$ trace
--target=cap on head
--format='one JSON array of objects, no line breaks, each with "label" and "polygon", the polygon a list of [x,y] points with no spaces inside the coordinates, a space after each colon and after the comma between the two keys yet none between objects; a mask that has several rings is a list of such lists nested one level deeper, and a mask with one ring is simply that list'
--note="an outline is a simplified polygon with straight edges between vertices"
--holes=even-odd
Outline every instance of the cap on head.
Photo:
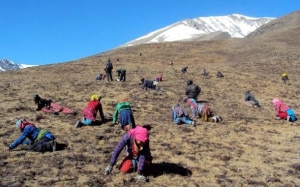
[{"label": "cap on head", "polygon": [[274,103],[272,104],[276,104],[281,103],[281,100],[277,98],[274,98],[272,102]]},{"label": "cap on head", "polygon": [[149,134],[147,129],[143,127],[139,126],[135,127],[135,128],[130,130],[129,133],[133,135],[134,135],[135,139],[144,143],[148,141],[149,139]]},{"label": "cap on head", "polygon": [[141,78],[141,82],[143,83],[145,79],[143,78]]},{"label": "cap on head", "polygon": [[101,95],[99,95],[93,94],[90,99],[90,101],[97,101],[101,99]]}]

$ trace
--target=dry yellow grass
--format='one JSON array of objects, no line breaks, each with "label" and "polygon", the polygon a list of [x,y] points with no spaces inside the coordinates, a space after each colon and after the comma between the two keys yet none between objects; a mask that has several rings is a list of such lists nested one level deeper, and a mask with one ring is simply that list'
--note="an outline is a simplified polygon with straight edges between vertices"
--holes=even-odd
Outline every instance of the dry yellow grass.
[{"label": "dry yellow grass", "polygon": [[[16,71],[0,72],[0,79],[0,139],[1,143],[0,164],[0,186],[175,186],[298,186],[300,182],[300,162],[299,147],[300,139],[299,122],[292,123],[275,119],[271,100],[275,97],[279,97],[292,106],[298,115],[300,114],[299,95],[300,82],[298,78],[300,71],[299,33],[292,27],[285,26],[284,29],[242,40],[233,40],[198,42],[180,42],[143,45],[113,50],[97,55],[66,63],[36,67]],[[73,124],[81,118],[81,110],[86,104],[92,93],[101,94],[104,112],[113,113],[114,106],[122,97],[127,96],[132,105],[137,124],[151,126],[150,145],[153,156],[154,174],[146,185],[134,180],[135,174],[122,175],[115,167],[111,176],[102,175],[103,170],[108,163],[113,149],[124,133],[118,126],[111,127],[109,122],[105,124],[74,129]],[[218,124],[198,122],[197,128],[184,125],[174,126],[170,118],[171,106],[177,102],[182,103],[187,79],[191,79],[203,89],[199,99],[208,103],[215,112],[223,117],[223,122]],[[25,151],[25,147],[21,145],[11,152],[7,152],[8,145],[21,134],[15,127],[15,120],[20,116],[26,117],[34,122],[38,127],[49,129],[57,138],[58,143],[65,145],[64,149],[53,153],[40,154]],[[33,100],[34,93],[44,98],[50,98],[56,102],[77,110],[80,113],[76,116],[60,114],[58,116],[35,111]],[[102,72],[108,57],[112,60],[115,69],[122,67],[127,69],[127,81],[123,83],[117,82],[95,81],[96,74]],[[159,73],[163,73],[162,91],[142,91],[139,83],[141,78],[152,79]],[[249,89],[261,103],[262,108],[251,108],[243,105],[244,93]],[[290,85],[283,84],[280,76],[283,71],[287,72],[290,78]],[[208,78],[201,75],[203,67],[211,74]],[[188,66],[188,74],[181,74],[180,68]],[[224,75],[223,79],[216,78],[216,74],[219,69]],[[168,64],[171,60],[175,63],[172,67]],[[121,154],[117,166],[123,158]]]}]

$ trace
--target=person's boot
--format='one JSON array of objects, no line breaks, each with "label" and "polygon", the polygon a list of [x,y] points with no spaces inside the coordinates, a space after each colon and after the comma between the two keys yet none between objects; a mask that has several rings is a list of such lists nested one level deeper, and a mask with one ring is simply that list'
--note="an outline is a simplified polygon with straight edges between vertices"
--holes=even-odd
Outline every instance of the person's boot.
[{"label": "person's boot", "polygon": [[77,121],[74,125],[75,128],[81,127],[82,125],[80,121]]}]

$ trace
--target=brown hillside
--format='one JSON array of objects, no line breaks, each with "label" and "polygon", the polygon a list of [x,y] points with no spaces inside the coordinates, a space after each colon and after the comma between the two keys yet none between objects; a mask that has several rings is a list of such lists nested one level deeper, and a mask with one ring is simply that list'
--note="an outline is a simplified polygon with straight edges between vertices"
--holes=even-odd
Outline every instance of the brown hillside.
[{"label": "brown hillside", "polygon": [[[116,103],[123,97],[127,96],[132,105],[136,122],[151,127],[150,144],[153,157],[153,175],[149,177],[149,182],[141,186],[299,186],[300,182],[300,137],[299,122],[292,123],[276,119],[271,100],[275,97],[280,97],[294,109],[300,115],[299,93],[300,81],[298,77],[300,73],[299,31],[300,24],[291,26],[288,18],[284,27],[245,39],[214,41],[180,42],[142,45],[117,49],[71,62],[30,68],[17,71],[0,72],[0,129],[1,152],[0,169],[1,177],[0,186],[140,186],[139,182],[135,180],[135,174],[122,175],[115,166],[112,176],[103,176],[103,171],[109,161],[113,149],[124,133],[118,126],[111,126],[109,122],[96,126],[91,126],[74,129],[73,124],[82,117],[81,110],[86,104],[92,93],[101,94],[104,112],[112,114]],[[177,102],[182,103],[186,82],[189,78],[201,87],[200,102],[206,102],[219,115],[223,117],[223,122],[217,124],[198,121],[196,128],[185,125],[175,126],[171,120],[171,106]],[[21,145],[9,153],[8,147],[21,133],[15,128],[15,122],[18,117],[25,117],[33,121],[37,126],[50,130],[57,138],[58,143],[65,145],[64,149],[51,153],[40,154],[26,151],[26,147]],[[36,111],[32,98],[36,93],[45,98],[50,98],[56,102],[77,110],[80,113],[76,116],[62,114],[54,115]],[[96,74],[102,72],[108,57],[112,60],[115,70],[121,67],[126,68],[128,81],[123,83],[117,82],[95,81]],[[141,78],[152,79],[159,73],[163,73],[162,91],[142,91],[139,83]],[[261,103],[262,108],[250,108],[243,105],[244,92],[250,90]],[[290,80],[290,85],[282,84],[281,75],[284,71],[288,73]],[[211,75],[205,79],[201,74],[204,67]],[[223,79],[215,78],[218,70],[225,74]],[[180,71],[183,66],[188,66],[188,73],[182,75]],[[299,13],[293,13],[291,20],[299,20]],[[172,67],[168,64],[171,60],[175,63]],[[117,166],[123,158],[121,154]]]}]

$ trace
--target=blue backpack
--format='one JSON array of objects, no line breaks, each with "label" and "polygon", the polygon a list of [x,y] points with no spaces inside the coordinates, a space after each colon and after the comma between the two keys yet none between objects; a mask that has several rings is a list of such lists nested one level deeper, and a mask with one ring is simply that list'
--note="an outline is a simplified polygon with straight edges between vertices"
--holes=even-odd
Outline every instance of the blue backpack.
[{"label": "blue backpack", "polygon": [[287,114],[289,117],[289,121],[292,122],[296,121],[297,119],[297,118],[294,112],[290,107],[286,112],[287,112]]}]

